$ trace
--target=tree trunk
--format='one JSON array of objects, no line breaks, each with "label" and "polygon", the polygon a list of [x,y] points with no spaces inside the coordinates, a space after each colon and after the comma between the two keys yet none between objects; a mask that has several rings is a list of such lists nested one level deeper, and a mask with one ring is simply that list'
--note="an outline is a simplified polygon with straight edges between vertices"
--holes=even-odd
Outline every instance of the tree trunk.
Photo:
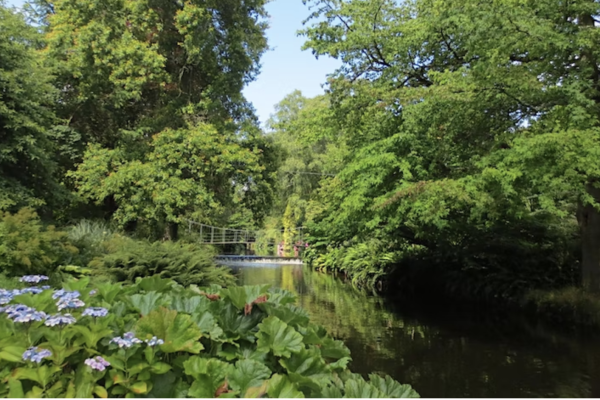
[{"label": "tree trunk", "polygon": [[[600,212],[590,204],[585,205],[579,204],[578,219],[581,232],[582,244],[582,284],[585,290],[592,292],[600,293]],[[597,204],[600,204],[600,189],[589,185],[587,189],[588,193],[592,196]]]},{"label": "tree trunk", "polygon": [[163,236],[163,241],[176,241],[178,238],[178,225],[177,223],[167,222],[165,227],[164,238]]}]

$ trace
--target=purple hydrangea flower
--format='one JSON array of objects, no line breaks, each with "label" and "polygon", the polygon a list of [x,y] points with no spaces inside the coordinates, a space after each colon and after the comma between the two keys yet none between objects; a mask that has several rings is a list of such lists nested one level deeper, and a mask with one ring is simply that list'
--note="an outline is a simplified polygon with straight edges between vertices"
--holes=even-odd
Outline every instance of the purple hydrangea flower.
[{"label": "purple hydrangea flower", "polygon": [[76,322],[76,319],[70,314],[55,314],[57,315],[50,316],[46,319],[45,324],[47,326],[65,325],[72,324]]},{"label": "purple hydrangea flower", "polygon": [[85,303],[79,299],[75,298],[72,298],[62,297],[57,303],[58,310],[60,311],[66,308],[79,308],[85,306]]},{"label": "purple hydrangea flower", "polygon": [[39,363],[41,362],[43,358],[47,358],[52,356],[52,355],[51,351],[44,349],[38,349],[38,347],[30,347],[29,349],[24,352],[22,357],[24,361],[29,361]]},{"label": "purple hydrangea flower", "polygon": [[89,358],[85,360],[85,364],[89,366],[93,369],[100,371],[104,371],[106,367],[110,366],[111,364],[103,358],[101,356],[97,356],[94,358]]},{"label": "purple hydrangea flower", "polygon": [[120,337],[116,337],[112,339],[109,343],[113,343],[117,344],[120,348],[129,348],[133,345],[142,343],[143,342],[139,339],[134,337],[134,333],[133,332],[129,332],[124,334],[122,338]]},{"label": "purple hydrangea flower", "polygon": [[32,309],[27,310],[29,311],[24,312],[14,313],[9,316],[14,322],[19,323],[26,323],[34,321],[41,321],[45,320],[47,316],[46,313]]},{"label": "purple hydrangea flower", "polygon": [[20,278],[20,282],[32,283],[36,283],[36,284],[42,281],[49,280],[48,276],[42,275],[27,275]]},{"label": "purple hydrangea flower", "polygon": [[82,316],[100,317],[104,317],[108,314],[108,310],[106,308],[100,307],[88,307],[83,311]]},{"label": "purple hydrangea flower", "polygon": [[147,346],[153,347],[157,345],[161,345],[164,344],[164,340],[160,339],[159,339],[155,336],[153,336],[152,339],[148,340],[145,340],[145,342],[149,345]]},{"label": "purple hydrangea flower", "polygon": [[77,291],[66,291],[64,290],[65,289],[55,290],[52,296],[53,299],[70,299],[68,300],[77,299],[80,295],[81,294]]},{"label": "purple hydrangea flower", "polygon": [[98,290],[94,289],[90,291],[89,294],[91,296],[95,295],[97,292],[97,291]]}]

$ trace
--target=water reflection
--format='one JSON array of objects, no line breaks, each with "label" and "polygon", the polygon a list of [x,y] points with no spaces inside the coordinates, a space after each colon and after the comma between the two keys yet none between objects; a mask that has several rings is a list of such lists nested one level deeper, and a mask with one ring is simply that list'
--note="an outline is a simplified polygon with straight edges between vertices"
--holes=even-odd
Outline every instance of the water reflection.
[{"label": "water reflection", "polygon": [[444,305],[410,301],[392,305],[375,296],[370,296],[329,275],[314,272],[301,266],[264,266],[235,267],[241,284],[270,284],[294,292],[298,297],[298,304],[309,312],[314,322],[322,325],[337,338],[343,340],[352,351],[352,370],[364,374],[380,370],[403,382],[409,383],[424,397],[600,397],[600,341],[566,336],[550,331],[546,328],[528,324],[525,320],[505,315],[489,315],[451,308]]}]

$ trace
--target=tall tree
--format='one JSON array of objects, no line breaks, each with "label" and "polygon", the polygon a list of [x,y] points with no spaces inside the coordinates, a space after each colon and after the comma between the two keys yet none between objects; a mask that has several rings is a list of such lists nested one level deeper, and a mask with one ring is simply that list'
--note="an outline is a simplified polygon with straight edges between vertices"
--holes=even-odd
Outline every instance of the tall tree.
[{"label": "tall tree", "polygon": [[[558,224],[566,226],[577,214],[582,240],[582,284],[589,290],[600,291],[600,168],[595,160],[600,156],[598,34],[595,19],[600,13],[600,4],[591,0],[496,1],[492,2],[420,0],[398,2],[390,0],[313,0],[315,23],[306,29],[307,45],[318,55],[327,54],[345,61],[331,86],[339,117],[344,124],[355,157],[337,177],[340,192],[333,195],[328,222],[339,233],[338,239],[370,234],[375,230],[402,238],[408,245],[421,245],[430,250],[457,249],[480,242],[484,232],[509,231],[521,239],[540,228],[547,230]],[[545,246],[538,236],[537,247]]]},{"label": "tall tree", "polygon": [[25,22],[23,15],[6,7],[0,2],[0,211],[15,211],[22,207],[27,206],[49,210],[62,192],[54,174],[55,166],[51,156],[54,150],[52,141],[47,131],[55,119],[52,110],[55,94],[51,81],[50,71],[40,62],[38,51],[42,44],[42,36]]}]

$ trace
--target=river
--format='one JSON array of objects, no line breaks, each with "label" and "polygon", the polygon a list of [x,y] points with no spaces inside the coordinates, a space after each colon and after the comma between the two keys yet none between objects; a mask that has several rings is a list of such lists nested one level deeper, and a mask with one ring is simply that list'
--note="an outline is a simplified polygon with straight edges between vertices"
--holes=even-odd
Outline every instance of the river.
[{"label": "river", "polygon": [[374,372],[383,372],[403,383],[409,383],[424,397],[600,397],[600,340],[555,331],[514,315],[467,310],[442,304],[426,304],[422,301],[406,301],[390,303],[378,296],[369,295],[330,275],[319,273],[298,265],[266,265],[246,264],[231,268],[237,273],[240,284],[251,285],[268,283],[290,291],[297,295],[297,303],[311,314],[312,321],[323,326],[336,338],[344,341],[352,353],[351,370],[365,375]]}]

